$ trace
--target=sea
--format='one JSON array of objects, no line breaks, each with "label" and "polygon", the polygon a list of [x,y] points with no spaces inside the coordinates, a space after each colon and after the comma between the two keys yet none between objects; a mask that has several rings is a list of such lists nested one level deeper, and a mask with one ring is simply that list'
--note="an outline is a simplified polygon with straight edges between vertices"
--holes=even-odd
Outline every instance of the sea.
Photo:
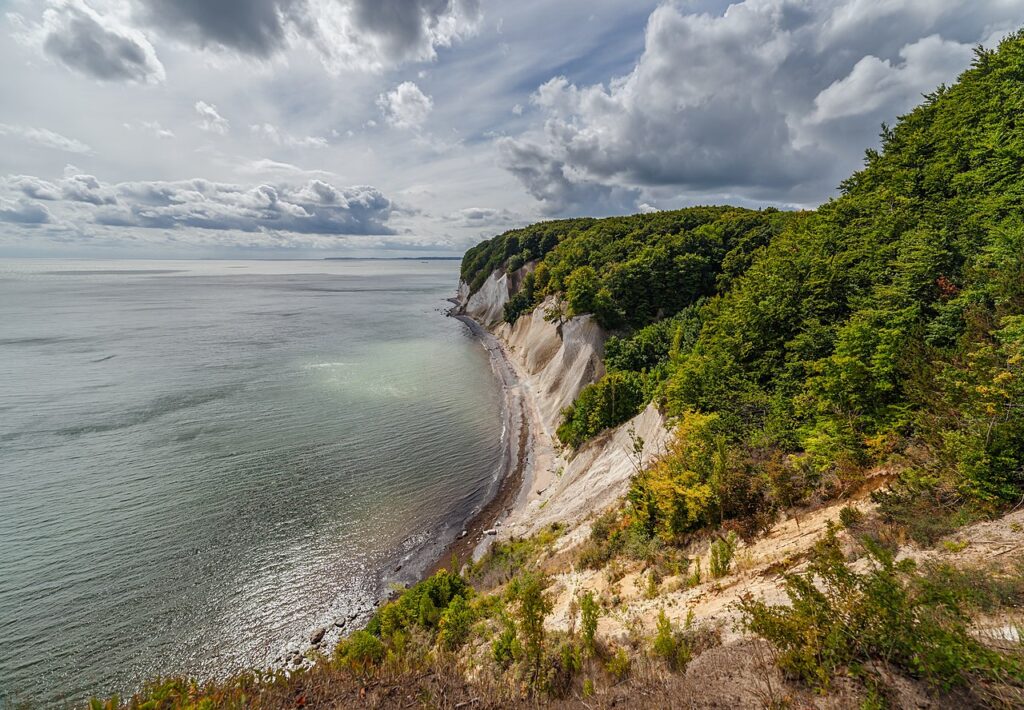
[{"label": "sea", "polygon": [[0,261],[0,702],[63,707],[97,696],[132,693],[147,678],[179,674],[215,679],[240,669],[267,667],[284,649],[305,643],[312,630],[360,614],[397,585],[416,580],[496,490],[501,456],[502,400],[485,351],[458,320],[444,316],[459,277],[457,260],[173,261],[62,261],[41,259]]}]

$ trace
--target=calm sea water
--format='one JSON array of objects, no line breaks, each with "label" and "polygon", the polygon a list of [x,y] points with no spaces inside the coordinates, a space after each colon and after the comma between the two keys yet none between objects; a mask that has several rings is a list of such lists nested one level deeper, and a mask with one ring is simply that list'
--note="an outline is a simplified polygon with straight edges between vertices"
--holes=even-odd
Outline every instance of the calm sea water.
[{"label": "calm sea water", "polygon": [[89,694],[131,691],[143,678],[170,673],[209,675],[268,662],[288,643],[376,598],[394,579],[405,580],[457,534],[464,520],[490,494],[499,459],[500,400],[485,352],[460,323],[441,314],[457,280],[458,262],[358,261],[233,262],[60,262],[39,260],[0,263],[0,691],[47,705],[78,701]]}]

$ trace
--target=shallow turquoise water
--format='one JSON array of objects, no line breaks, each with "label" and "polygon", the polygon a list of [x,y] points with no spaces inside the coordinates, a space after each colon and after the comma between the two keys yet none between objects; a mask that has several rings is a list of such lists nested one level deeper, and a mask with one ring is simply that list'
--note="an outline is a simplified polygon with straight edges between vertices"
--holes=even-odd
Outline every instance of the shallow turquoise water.
[{"label": "shallow turquoise water", "polygon": [[0,640],[0,691],[47,704],[134,688],[140,679],[162,673],[220,674],[230,669],[267,663],[288,642],[378,596],[391,581],[405,579],[452,537],[493,488],[501,439],[500,399],[484,352],[460,323],[441,314],[457,280],[458,262],[312,261],[276,262],[64,262],[35,260],[0,263]]}]

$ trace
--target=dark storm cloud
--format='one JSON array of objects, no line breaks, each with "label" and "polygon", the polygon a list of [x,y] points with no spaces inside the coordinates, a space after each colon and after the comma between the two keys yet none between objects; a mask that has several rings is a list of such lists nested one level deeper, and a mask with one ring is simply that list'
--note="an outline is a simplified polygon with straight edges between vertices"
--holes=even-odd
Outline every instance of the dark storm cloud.
[{"label": "dark storm cloud", "polygon": [[142,0],[144,20],[161,31],[202,47],[217,46],[264,59],[285,48],[294,36],[307,37],[327,56],[343,56],[342,63],[376,65],[374,58],[355,59],[352,55],[362,52],[379,53],[381,59],[392,62],[430,58],[435,45],[446,45],[460,32],[460,25],[475,22],[479,15],[479,0]]},{"label": "dark storm cloud", "polygon": [[305,12],[306,0],[143,0],[149,22],[167,32],[174,32],[196,44],[203,46],[212,44],[263,57],[271,55],[285,43],[286,23]]},{"label": "dark storm cloud", "polygon": [[634,211],[640,194],[638,189],[620,187],[588,180],[573,180],[568,176],[566,163],[549,153],[543,146],[520,140],[505,138],[498,141],[501,164],[515,176],[539,203],[542,213],[549,215],[578,212],[597,216]]},{"label": "dark storm cloud", "polygon": [[429,33],[437,28],[444,18],[460,10],[468,20],[475,20],[479,15],[479,0],[354,0],[354,18],[358,27],[380,37],[390,56],[400,59],[412,58],[422,45],[429,40]]},{"label": "dark storm cloud", "polygon": [[973,44],[990,39],[1020,21],[1019,10],[1003,0],[981,0],[972,4],[943,0],[745,0],[718,15],[688,12],[686,4],[667,2],[652,13],[648,22],[644,52],[631,73],[603,84],[578,86],[559,76],[540,86],[531,99],[543,121],[525,134],[497,142],[502,165],[516,176],[547,214],[619,211],[618,203],[638,193],[708,195],[811,204],[825,198],[840,179],[859,165],[864,148],[875,143],[880,121],[890,121],[920,100],[920,94],[954,78],[969,63]]},{"label": "dark storm cloud", "polygon": [[72,0],[54,5],[44,13],[42,29],[43,33],[42,46],[46,54],[74,70],[104,81],[130,81],[155,83],[164,80],[164,70],[149,42],[137,31],[119,26],[109,18],[102,17],[80,0]]}]

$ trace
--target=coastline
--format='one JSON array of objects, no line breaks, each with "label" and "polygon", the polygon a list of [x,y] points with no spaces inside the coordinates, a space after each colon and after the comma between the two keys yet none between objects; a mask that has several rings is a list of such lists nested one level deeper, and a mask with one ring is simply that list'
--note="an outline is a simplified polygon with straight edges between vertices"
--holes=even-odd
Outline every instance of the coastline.
[{"label": "coastline", "polygon": [[[454,556],[458,561],[458,571],[466,564],[481,558],[501,536],[504,521],[522,512],[528,502],[529,493],[535,480],[536,435],[543,428],[522,374],[512,361],[500,339],[471,317],[461,312],[457,299],[450,299],[455,305],[444,314],[460,321],[488,352],[491,369],[502,392],[501,402],[503,426],[501,459],[486,502],[465,521],[462,533],[434,554],[428,553],[412,564],[399,565],[392,573],[402,572],[403,567],[411,574],[404,583],[410,585],[424,580],[443,568],[448,569]],[[314,662],[306,654],[328,648],[366,623],[379,608],[396,596],[393,590],[365,602],[353,611],[341,615],[336,622],[325,618],[323,624],[311,630],[311,637],[292,640],[283,646],[270,664],[271,668],[284,669],[307,667]]]},{"label": "coastline", "polygon": [[447,314],[465,324],[473,337],[479,340],[488,353],[492,370],[502,390],[502,403],[504,426],[501,463],[495,477],[496,489],[493,495],[466,523],[464,532],[445,548],[436,560],[424,570],[424,578],[448,566],[453,557],[462,565],[481,558],[497,538],[497,532],[505,519],[514,512],[531,483],[531,445],[534,439],[533,423],[525,389],[521,377],[498,338],[469,316],[458,312],[457,306]]}]

